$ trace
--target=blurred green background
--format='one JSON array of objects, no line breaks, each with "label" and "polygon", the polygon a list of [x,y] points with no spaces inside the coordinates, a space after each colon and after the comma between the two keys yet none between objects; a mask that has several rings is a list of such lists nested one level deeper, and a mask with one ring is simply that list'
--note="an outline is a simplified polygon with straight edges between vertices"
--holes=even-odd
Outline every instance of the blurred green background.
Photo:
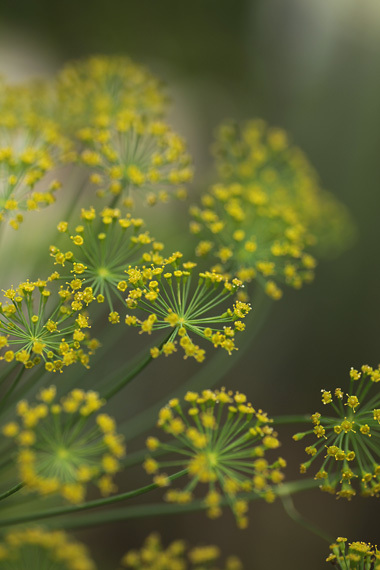
[{"label": "blurred green background", "polygon": [[[315,282],[300,291],[290,291],[276,304],[251,350],[221,382],[247,393],[254,404],[274,415],[286,413],[311,413],[320,408],[319,389],[345,385],[349,368],[364,363],[377,365],[380,355],[379,251],[380,163],[380,5],[378,0],[234,0],[196,0],[186,2],[144,0],[72,1],[63,2],[15,0],[2,3],[0,14],[0,71],[13,80],[54,73],[68,60],[92,54],[125,54],[146,65],[166,82],[173,104],[170,122],[188,139],[197,174],[192,189],[194,196],[203,190],[213,175],[209,149],[215,127],[225,118],[243,119],[260,116],[270,124],[286,128],[295,143],[305,151],[319,173],[323,186],[349,207],[358,229],[356,243],[341,255],[320,263]],[[222,544],[225,554],[235,553],[241,556],[247,570],[305,568],[312,570],[323,569],[328,545],[288,519],[279,501],[273,505],[254,503],[250,512],[251,524],[246,531],[238,531],[229,513],[216,521],[208,521],[203,514],[129,521],[78,533],[78,537],[88,543],[101,565],[111,562],[112,567],[127,548],[138,546],[149,531],[160,530],[164,540],[183,537],[195,542]],[[300,511],[332,535],[378,543],[377,500],[355,498],[351,503],[316,492],[295,496],[295,502]],[[177,359],[171,363],[170,359],[150,368],[126,393],[117,413],[123,419],[171,390],[196,367]],[[282,455],[289,459],[288,479],[296,478],[304,446],[291,441],[292,429],[281,429]],[[179,241],[184,216],[183,207],[171,225],[170,231]],[[126,484],[129,489],[140,482],[140,470]],[[159,228],[161,211],[153,222]]]}]

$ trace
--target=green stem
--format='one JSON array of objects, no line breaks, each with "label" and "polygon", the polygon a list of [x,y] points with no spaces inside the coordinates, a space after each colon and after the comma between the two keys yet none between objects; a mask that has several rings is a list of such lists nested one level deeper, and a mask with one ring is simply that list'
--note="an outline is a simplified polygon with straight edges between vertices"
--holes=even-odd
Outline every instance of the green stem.
[{"label": "green stem", "polygon": [[20,483],[9,489],[5,492],[1,494],[0,495],[0,501],[12,495],[24,487],[24,483]]},{"label": "green stem", "polygon": [[281,498],[284,509],[291,519],[305,528],[314,534],[326,541],[330,544],[334,542],[334,538],[330,536],[317,526],[309,521],[303,517],[295,507],[292,497],[288,494],[284,494]]},{"label": "green stem", "polygon": [[[50,526],[55,526],[58,528],[73,529],[96,526],[102,524],[122,521],[130,519],[168,515],[175,515],[195,512],[207,509],[208,508],[203,500],[197,500],[190,503],[181,505],[179,504],[166,503],[146,504],[114,509],[109,510],[105,512],[69,518],[50,523]],[[275,492],[279,497],[312,489],[317,487],[319,483],[313,479],[305,479],[307,480],[285,483],[278,487]],[[261,498],[256,494],[247,494],[243,498],[253,501]],[[225,499],[221,501],[221,505],[226,505],[229,501]]]},{"label": "green stem", "polygon": [[[1,520],[0,521],[0,527],[19,524],[69,514],[91,509],[101,507],[126,500],[128,500],[159,488],[159,485],[154,483],[132,491],[101,499],[91,501],[82,504],[65,507],[59,507],[22,516]],[[185,469],[167,478],[172,481],[186,474],[187,470]]]},{"label": "green stem", "polygon": [[273,424],[276,425],[288,424],[297,423],[310,423],[310,415],[285,415],[281,416],[276,416],[272,418],[273,420]]},{"label": "green stem", "polygon": [[[106,393],[101,395],[101,397],[105,398],[107,401],[115,395],[130,382],[154,359],[149,352],[145,356],[125,377]],[[161,343],[158,348],[161,350],[162,346],[167,342],[171,334],[171,332]]]},{"label": "green stem", "polygon": [[7,401],[14,391],[18,385],[18,384],[22,377],[25,370],[25,368],[22,364],[21,367],[15,379],[13,380],[12,384],[6,393],[2,398],[0,404],[0,409],[1,411],[4,407]]}]

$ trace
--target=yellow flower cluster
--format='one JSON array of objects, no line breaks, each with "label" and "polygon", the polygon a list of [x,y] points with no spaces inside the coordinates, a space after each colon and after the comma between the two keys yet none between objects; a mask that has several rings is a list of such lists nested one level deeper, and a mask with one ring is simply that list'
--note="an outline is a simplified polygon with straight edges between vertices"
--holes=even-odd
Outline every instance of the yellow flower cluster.
[{"label": "yellow flower cluster", "polygon": [[138,195],[144,196],[149,205],[155,204],[157,200],[166,202],[169,197],[168,188],[172,188],[174,193],[180,198],[187,196],[182,185],[192,179],[192,171],[184,140],[174,133],[167,124],[161,121],[150,121],[128,109],[119,112],[113,122],[97,127],[85,127],[79,131],[78,137],[82,144],[79,160],[91,170],[90,181],[99,188],[98,193],[101,197],[108,193],[117,197],[124,194],[124,205],[129,207],[133,205],[132,190],[138,190]]},{"label": "yellow flower cluster", "polygon": [[17,361],[23,364],[26,368],[31,368],[43,360],[46,368],[49,372],[62,371],[63,367],[79,362],[88,368],[89,357],[99,345],[97,339],[89,339],[88,333],[84,330],[90,327],[88,318],[82,311],[94,298],[91,287],[82,289],[82,281],[78,279],[72,279],[67,288],[61,287],[58,291],[53,293],[47,288],[48,282],[56,281],[59,275],[54,273],[47,280],[27,281],[20,283],[16,289],[12,288],[3,291],[6,302],[0,302],[0,360],[7,362]]},{"label": "yellow flower cluster", "polygon": [[183,349],[185,358],[192,357],[199,362],[204,361],[205,351],[193,342],[192,335],[197,335],[218,347],[225,349],[229,354],[236,349],[234,340],[236,332],[244,330],[245,326],[242,321],[250,310],[250,305],[237,300],[232,307],[219,314],[215,314],[215,309],[243,285],[237,278],[230,282],[223,276],[214,272],[205,272],[197,274],[197,284],[192,288],[192,276],[196,264],[191,262],[179,263],[182,254],[177,252],[163,262],[164,265],[139,268],[128,268],[126,284],[130,289],[126,302],[127,307],[132,310],[137,309],[151,314],[144,320],[128,314],[124,320],[128,326],[139,326],[141,333],[167,329],[172,331],[168,339],[161,348],[155,347],[150,351],[154,358],[162,354],[169,355],[177,351],[176,338],[179,337],[179,345]]},{"label": "yellow flower cluster", "polygon": [[320,189],[314,171],[299,149],[290,146],[285,133],[279,129],[269,129],[262,120],[248,122],[241,127],[234,125],[221,125],[215,146],[218,168],[221,180],[202,196],[201,205],[192,207],[190,211],[193,218],[189,228],[200,239],[195,253],[200,256],[212,255],[223,270],[231,273],[248,282],[256,278],[271,298],[278,299],[283,295],[279,284],[286,284],[297,289],[313,278],[316,261],[308,250],[320,235],[326,235],[326,228],[319,229],[325,222],[327,210],[329,223],[342,214],[345,223],[339,223],[341,230],[347,225],[345,215],[332,198]]},{"label": "yellow flower cluster", "polygon": [[307,432],[295,434],[294,439],[299,440],[308,435],[312,434],[318,439],[315,443],[306,447],[305,451],[310,456],[309,460],[301,465],[301,473],[305,472],[317,457],[324,453],[324,459],[315,477],[323,482],[320,487],[323,491],[334,493],[339,497],[350,499],[357,493],[351,481],[357,479],[362,496],[378,496],[380,492],[380,452],[376,442],[380,435],[380,396],[376,394],[367,399],[374,385],[380,381],[380,368],[374,369],[367,365],[363,365],[360,371],[352,368],[350,372],[350,385],[348,393],[344,393],[341,388],[336,388],[333,393],[322,389],[322,403],[333,408],[337,417],[323,416],[318,412],[311,416],[314,427]]},{"label": "yellow flower cluster", "polygon": [[67,128],[72,130],[87,126],[102,126],[116,117],[120,110],[127,109],[152,118],[161,116],[165,111],[166,98],[159,81],[145,68],[135,63],[125,56],[95,56],[67,64],[58,75],[57,82],[58,108]]},{"label": "yellow flower cluster", "polygon": [[286,465],[285,461],[281,458],[271,464],[264,457],[267,450],[277,449],[280,445],[276,433],[270,425],[271,421],[262,410],[255,411],[244,394],[223,390],[205,390],[201,393],[189,392],[185,395],[185,402],[190,406],[185,413],[178,399],[173,399],[159,413],[158,426],[177,440],[176,444],[162,442],[155,437],[148,437],[146,444],[151,453],[159,449],[161,458],[163,451],[173,457],[167,461],[152,457],[146,459],[144,467],[148,474],[154,474],[154,481],[161,486],[167,486],[170,482],[167,474],[162,471],[168,468],[186,469],[190,482],[182,489],[169,489],[166,495],[166,500],[179,503],[187,503],[193,500],[195,488],[200,484],[207,484],[208,492],[204,499],[210,518],[221,516],[221,504],[225,502],[231,507],[240,528],[245,528],[248,523],[248,504],[243,493],[252,492],[270,502],[276,498],[272,486],[282,482],[283,475],[280,469]]},{"label": "yellow flower cluster", "polygon": [[105,413],[95,414],[106,402],[95,392],[75,389],[57,402],[56,398],[57,390],[54,385],[41,390],[38,396],[39,403],[31,405],[24,399],[17,404],[16,410],[19,420],[10,422],[2,427],[2,434],[13,439],[17,447],[17,460],[20,476],[26,487],[43,495],[58,493],[71,503],[81,503],[85,498],[87,484],[92,481],[96,483],[102,495],[106,496],[117,490],[111,477],[121,469],[120,460],[125,454],[125,448],[122,437],[117,434],[115,421]]},{"label": "yellow flower cluster", "polygon": [[23,570],[41,570],[44,568],[58,570],[95,570],[95,565],[88,555],[87,549],[82,544],[75,541],[69,537],[62,531],[52,531],[50,532],[38,527],[25,528],[27,529],[13,531],[9,532],[5,535],[0,543],[0,570],[8,570],[12,569]]},{"label": "yellow flower cluster", "polygon": [[62,185],[56,180],[52,180],[52,174],[61,160],[63,151],[67,144],[62,138],[56,124],[33,115],[24,116],[18,109],[13,112],[0,112],[0,223],[7,220],[14,229],[18,229],[19,225],[23,220],[23,212],[32,211],[52,204],[55,200],[55,192]]},{"label": "yellow flower cluster", "polygon": [[86,209],[82,209],[80,225],[70,229],[68,222],[63,221],[58,224],[58,231],[65,234],[69,238],[71,249],[67,251],[63,251],[55,246],[50,246],[50,253],[56,264],[70,267],[69,273],[60,273],[60,278],[65,281],[73,277],[78,277],[83,280],[83,285],[91,288],[96,299],[100,303],[107,301],[111,313],[115,313],[113,306],[115,299],[123,300],[121,293],[126,289],[125,276],[125,268],[131,264],[156,263],[162,263],[163,259],[159,252],[163,249],[163,244],[154,240],[144,228],[144,221],[140,218],[135,218],[128,214],[123,216],[119,208],[103,208],[98,214],[93,207]]},{"label": "yellow flower cluster", "polygon": [[[185,542],[181,540],[173,541],[166,549],[164,549],[159,534],[153,533],[145,539],[143,546],[140,550],[131,550],[125,554],[121,562],[123,567],[141,570],[219,570],[220,549],[215,546],[209,546],[197,547],[189,550]],[[235,556],[227,558],[223,570],[242,570],[242,565],[239,559]]]},{"label": "yellow flower cluster", "polygon": [[332,552],[327,558],[326,561],[332,563],[336,568],[340,568],[342,570],[380,570],[380,553],[377,548],[369,544],[362,542],[357,542],[347,543],[347,539],[342,537],[338,537],[335,543],[331,544],[330,548]]}]

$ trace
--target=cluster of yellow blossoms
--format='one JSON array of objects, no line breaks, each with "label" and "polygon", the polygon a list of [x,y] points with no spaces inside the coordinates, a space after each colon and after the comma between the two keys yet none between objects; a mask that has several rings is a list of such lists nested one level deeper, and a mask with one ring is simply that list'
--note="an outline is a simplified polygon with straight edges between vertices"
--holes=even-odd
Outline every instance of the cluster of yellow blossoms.
[{"label": "cluster of yellow blossoms", "polygon": [[84,126],[101,126],[115,118],[121,109],[131,109],[143,116],[158,118],[164,114],[167,98],[158,79],[151,74],[148,70],[124,56],[94,56],[86,59],[68,63],[58,74],[56,85],[59,112],[66,128],[72,131],[79,129]]},{"label": "cluster of yellow blossoms", "polygon": [[48,282],[56,281],[59,276],[56,272],[46,280],[28,281],[19,284],[16,289],[11,288],[2,292],[7,303],[0,303],[0,347],[1,353],[0,360],[21,362],[26,368],[31,368],[43,360],[47,371],[61,371],[63,367],[79,362],[88,367],[89,357],[99,345],[97,339],[89,339],[88,333],[84,329],[90,328],[89,319],[82,311],[94,298],[91,288],[82,289],[82,281],[78,279],[72,279],[67,288],[61,287],[55,296],[47,287]]},{"label": "cluster of yellow blossoms", "polygon": [[204,359],[205,351],[194,343],[190,335],[196,335],[210,342],[216,347],[221,347],[229,353],[236,349],[234,339],[236,332],[244,330],[245,326],[242,321],[250,310],[250,305],[240,301],[235,301],[233,308],[229,308],[221,314],[213,314],[214,310],[230,296],[234,294],[243,284],[236,278],[230,282],[222,275],[212,272],[197,273],[197,285],[192,288],[193,271],[196,264],[191,262],[179,263],[182,254],[177,252],[163,262],[163,265],[140,268],[128,268],[126,281],[122,282],[124,288],[131,287],[125,303],[129,309],[138,309],[151,314],[143,321],[135,316],[127,315],[125,321],[127,325],[140,327],[140,332],[150,333],[155,330],[168,329],[172,331],[168,339],[161,348],[155,347],[150,351],[154,358],[163,353],[167,356],[176,351],[176,337],[180,336],[179,345],[185,352],[184,358],[192,357],[201,363]]},{"label": "cluster of yellow blossoms", "polygon": [[276,498],[272,486],[282,482],[283,475],[280,469],[287,464],[281,457],[271,464],[264,457],[267,450],[277,449],[280,444],[276,433],[270,425],[271,421],[262,410],[255,411],[244,394],[223,390],[204,390],[201,394],[189,391],[185,396],[185,402],[190,406],[185,413],[178,399],[173,399],[159,413],[158,426],[177,440],[175,444],[162,442],[155,437],[148,437],[146,444],[151,453],[160,450],[160,458],[164,451],[173,458],[167,461],[151,456],[145,460],[144,466],[147,473],[154,475],[154,482],[163,487],[168,486],[170,482],[167,475],[163,470],[174,467],[186,470],[190,480],[183,489],[170,489],[166,494],[166,500],[171,502],[186,503],[194,499],[193,493],[198,484],[205,484],[209,487],[204,503],[208,510],[208,514],[212,519],[221,515],[221,505],[225,502],[230,506],[235,516],[239,527],[244,528],[248,525],[248,504],[243,494],[253,492],[270,503]]},{"label": "cluster of yellow blossoms", "polygon": [[380,553],[377,548],[369,544],[362,542],[355,542],[349,543],[347,548],[347,539],[342,537],[338,537],[335,543],[331,544],[330,548],[332,552],[327,558],[326,561],[331,563],[337,568],[344,570],[380,570]]},{"label": "cluster of yellow blossoms", "polygon": [[221,180],[201,197],[201,206],[194,206],[190,211],[194,219],[190,224],[191,231],[200,238],[196,251],[199,256],[212,255],[218,262],[217,266],[245,281],[258,280],[271,298],[278,299],[283,295],[279,284],[285,283],[296,289],[313,279],[313,271],[317,262],[308,250],[325,231],[317,228],[329,210],[329,222],[337,216],[340,221],[338,225],[342,229],[347,221],[332,198],[320,189],[314,171],[299,149],[290,146],[285,132],[279,129],[269,129],[262,120],[245,123],[241,128],[237,125],[222,125],[218,133],[215,149],[217,164]]},{"label": "cluster of yellow blossoms", "polygon": [[329,417],[316,413],[311,416],[314,428],[307,432],[295,434],[294,439],[298,440],[309,434],[316,436],[317,441],[305,449],[307,454],[312,458],[301,465],[301,473],[305,472],[317,457],[324,453],[324,459],[315,477],[322,481],[321,489],[348,499],[356,495],[356,491],[351,482],[356,479],[360,484],[360,491],[363,496],[378,496],[380,492],[380,450],[377,442],[380,435],[380,397],[378,393],[368,398],[370,391],[380,380],[380,368],[374,369],[367,365],[363,365],[360,371],[352,368],[350,372],[350,386],[347,394],[340,388],[335,388],[334,393],[322,389],[322,403],[333,408],[338,417]]},{"label": "cluster of yellow blossoms", "polygon": [[17,447],[17,462],[21,479],[26,487],[43,495],[57,493],[72,503],[79,503],[84,500],[88,483],[94,481],[104,497],[117,490],[111,476],[120,470],[120,459],[125,455],[125,448],[122,437],[117,434],[115,421],[105,413],[94,415],[106,402],[95,392],[75,389],[57,402],[56,398],[57,390],[54,385],[41,390],[38,396],[39,402],[32,406],[24,399],[17,404],[16,410],[19,420],[10,422],[3,426],[2,431],[3,435],[13,439]]},{"label": "cluster of yellow blossoms", "polygon": [[[132,568],[136,570],[219,570],[220,549],[213,545],[189,549],[183,540],[178,540],[171,543],[167,548],[163,548],[159,534],[153,533],[147,537],[141,549],[128,551],[121,561],[122,566],[128,568]],[[235,556],[230,556],[226,561],[223,567],[224,570],[242,570],[242,565],[239,559]]]},{"label": "cluster of yellow blossoms", "polygon": [[70,240],[71,250],[64,251],[55,246],[50,246],[50,254],[58,265],[70,267],[70,271],[66,274],[61,273],[60,278],[64,280],[79,276],[85,286],[91,287],[95,298],[100,303],[107,301],[112,317],[115,298],[122,301],[123,283],[125,276],[125,268],[131,264],[156,263],[162,263],[163,259],[159,252],[163,249],[163,244],[154,240],[144,228],[144,221],[140,218],[135,218],[128,214],[123,216],[119,208],[104,208],[97,214],[93,207],[81,210],[81,223],[71,230],[68,223],[63,221],[58,224],[58,231],[66,235]]},{"label": "cluster of yellow blossoms", "polygon": [[63,531],[54,531],[50,532],[38,527],[33,527],[25,529],[9,532],[5,535],[0,543],[0,570],[9,570],[13,569],[22,570],[40,570],[44,569],[65,570],[95,570],[96,567],[88,555],[87,549],[81,544],[68,537]]},{"label": "cluster of yellow blossoms", "polygon": [[182,184],[192,179],[192,171],[184,140],[172,131],[166,123],[146,120],[130,109],[119,112],[114,122],[94,128],[87,127],[79,130],[78,137],[82,145],[82,150],[79,156],[79,161],[90,168],[90,181],[99,187],[98,195],[103,196],[108,192],[116,196],[124,194],[124,205],[133,206],[132,191],[137,189],[139,194],[144,194],[147,204],[152,205],[158,200],[166,202],[169,196],[167,189],[171,187],[179,199],[187,196]]}]

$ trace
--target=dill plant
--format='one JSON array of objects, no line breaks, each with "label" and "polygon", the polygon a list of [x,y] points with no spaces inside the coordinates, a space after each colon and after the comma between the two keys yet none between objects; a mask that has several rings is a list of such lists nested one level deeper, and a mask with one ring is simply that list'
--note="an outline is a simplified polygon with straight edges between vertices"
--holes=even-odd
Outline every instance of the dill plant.
[{"label": "dill plant", "polygon": [[[286,133],[259,120],[220,126],[213,149],[217,174],[210,189],[189,206],[188,251],[195,251],[193,260],[183,255],[171,240],[151,235],[146,207],[167,202],[172,195],[185,200],[194,169],[185,142],[167,122],[168,97],[160,81],[147,70],[125,57],[96,56],[66,65],[52,81],[32,82],[15,87],[0,81],[0,227],[4,232],[23,231],[21,223],[26,215],[39,224],[38,211],[68,193],[69,210],[48,221],[56,231],[53,243],[46,243],[44,259],[45,280],[38,275],[24,275],[20,284],[7,283],[6,259],[1,259],[1,285],[4,299],[0,305],[0,488],[1,516],[0,569],[45,568],[93,570],[97,567],[85,548],[64,531],[138,516],[204,510],[213,519],[231,511],[240,529],[248,527],[249,502],[261,499],[269,503],[280,497],[291,517],[302,520],[291,505],[291,494],[318,487],[351,499],[359,488],[367,497],[380,494],[379,439],[380,401],[376,391],[380,371],[367,366],[351,371],[349,389],[323,390],[322,403],[334,409],[336,416],[312,414],[313,429],[295,435],[296,440],[311,436],[317,439],[305,448],[310,459],[301,466],[303,472],[319,461],[316,478],[285,482],[286,459],[276,453],[282,442],[276,425],[309,421],[303,416],[270,418],[257,404],[253,388],[246,394],[215,387],[222,375],[252,343],[269,300],[280,300],[287,286],[297,289],[314,279],[320,243],[333,247],[346,239],[349,218],[343,206],[321,188],[316,173],[303,153],[292,144]],[[183,404],[180,398],[182,385],[158,413],[157,427],[165,437],[153,433],[155,419],[144,423],[147,449],[126,454],[125,440],[130,440],[130,418],[112,419],[112,400],[127,398],[122,389],[147,368],[154,376],[155,358],[179,353],[208,369],[201,387],[196,372],[187,383]],[[221,563],[219,546],[190,547],[181,539],[164,548],[158,535],[150,533],[140,551],[129,547],[120,566],[140,570],[241,570],[245,565],[231,554]],[[341,568],[377,569],[379,552],[370,545],[341,538],[332,544],[328,560]],[[111,343],[121,341],[126,348],[124,360],[101,381],[95,371],[100,358],[113,363]],[[128,507],[128,500],[161,489],[161,502]],[[133,332],[134,327],[146,342],[142,356],[129,359]],[[144,485],[133,489],[124,473],[138,462]],[[102,498],[89,499],[95,485]],[[92,326],[99,334],[99,340],[92,338]],[[72,173],[71,188],[66,179],[67,172]],[[333,232],[326,230],[326,215]]]}]

